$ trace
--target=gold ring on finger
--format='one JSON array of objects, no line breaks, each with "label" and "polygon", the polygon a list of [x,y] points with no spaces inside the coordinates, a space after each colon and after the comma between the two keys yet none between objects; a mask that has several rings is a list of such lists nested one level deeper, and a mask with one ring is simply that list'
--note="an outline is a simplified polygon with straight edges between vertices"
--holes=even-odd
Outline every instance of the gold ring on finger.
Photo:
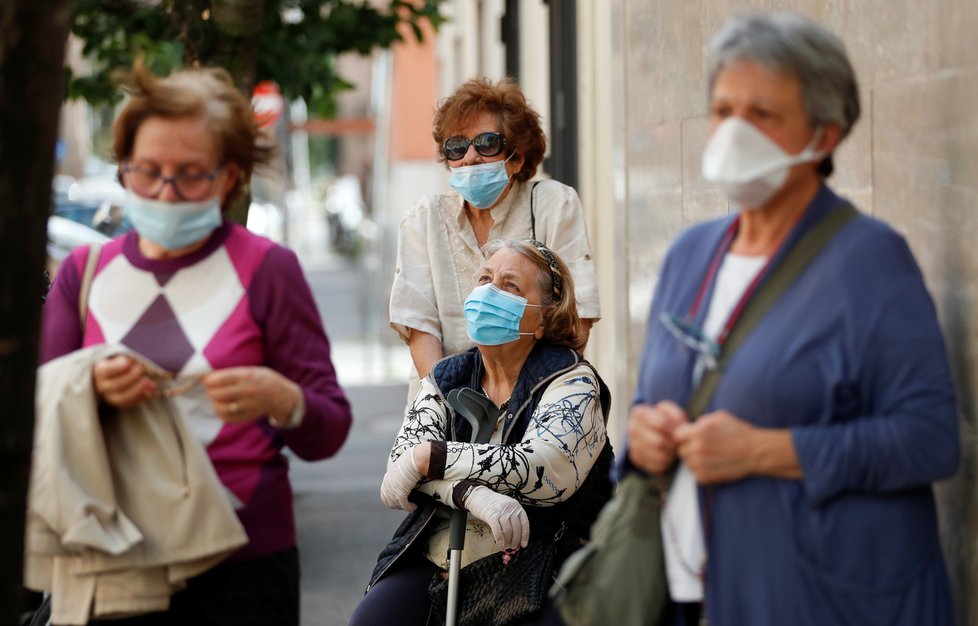
[{"label": "gold ring on finger", "polygon": [[239,403],[236,401],[231,401],[228,406],[228,412],[231,414],[235,414],[239,411],[240,407]]}]

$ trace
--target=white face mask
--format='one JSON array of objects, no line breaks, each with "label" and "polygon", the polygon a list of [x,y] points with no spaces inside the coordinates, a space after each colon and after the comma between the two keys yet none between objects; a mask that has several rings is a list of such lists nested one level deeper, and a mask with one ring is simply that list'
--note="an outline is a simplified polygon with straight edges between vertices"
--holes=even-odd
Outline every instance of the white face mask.
[{"label": "white face mask", "polygon": [[707,142],[702,158],[702,171],[704,179],[719,186],[731,202],[739,209],[755,210],[762,206],[785,184],[790,168],[798,164],[821,160],[825,155],[814,148],[822,137],[822,128],[818,129],[809,145],[796,155],[790,155],[753,125],[739,117],[732,116],[719,125]]}]

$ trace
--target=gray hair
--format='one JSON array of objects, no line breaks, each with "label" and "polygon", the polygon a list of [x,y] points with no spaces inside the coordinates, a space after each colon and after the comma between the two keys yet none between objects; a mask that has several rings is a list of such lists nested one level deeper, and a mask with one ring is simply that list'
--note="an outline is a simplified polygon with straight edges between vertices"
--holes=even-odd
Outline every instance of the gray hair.
[{"label": "gray hair", "polygon": [[[843,139],[848,134],[860,115],[859,93],[855,74],[841,40],[821,25],[804,16],[789,11],[774,14],[748,13],[736,16],[729,20],[710,42],[708,50],[708,98],[711,97],[720,70],[731,64],[744,61],[758,64],[770,70],[793,76],[799,80],[803,105],[810,124],[817,127],[833,122],[841,127]],[[825,177],[831,174],[833,167],[830,154],[819,166],[819,170]]]}]

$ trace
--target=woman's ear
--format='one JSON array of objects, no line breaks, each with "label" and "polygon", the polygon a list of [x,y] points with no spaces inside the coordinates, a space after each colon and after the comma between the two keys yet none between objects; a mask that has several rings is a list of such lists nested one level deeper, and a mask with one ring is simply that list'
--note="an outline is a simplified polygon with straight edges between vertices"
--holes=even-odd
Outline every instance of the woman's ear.
[{"label": "woman's ear", "polygon": [[511,177],[520,172],[525,162],[525,160],[519,152],[515,152],[511,158],[506,163],[506,170],[509,177]]},{"label": "woman's ear", "polygon": [[826,154],[830,154],[834,151],[841,141],[842,137],[842,130],[841,126],[835,123],[830,123],[825,125],[821,138],[817,147],[816,151]]},{"label": "woman's ear", "polygon": [[540,320],[538,325],[534,330],[534,336],[536,340],[540,340],[544,337],[545,333],[545,317],[543,311],[545,310],[541,308],[537,309],[540,313]]}]

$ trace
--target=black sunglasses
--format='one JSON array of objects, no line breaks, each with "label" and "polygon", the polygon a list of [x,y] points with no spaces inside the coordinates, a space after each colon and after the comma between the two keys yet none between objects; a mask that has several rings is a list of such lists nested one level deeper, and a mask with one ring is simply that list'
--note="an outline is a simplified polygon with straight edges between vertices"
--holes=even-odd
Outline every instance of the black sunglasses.
[{"label": "black sunglasses", "polygon": [[491,157],[499,155],[503,150],[505,143],[505,139],[501,132],[484,132],[471,139],[459,136],[449,138],[445,140],[443,149],[446,158],[451,161],[462,159],[465,155],[470,144],[475,146],[476,151],[480,156]]}]

